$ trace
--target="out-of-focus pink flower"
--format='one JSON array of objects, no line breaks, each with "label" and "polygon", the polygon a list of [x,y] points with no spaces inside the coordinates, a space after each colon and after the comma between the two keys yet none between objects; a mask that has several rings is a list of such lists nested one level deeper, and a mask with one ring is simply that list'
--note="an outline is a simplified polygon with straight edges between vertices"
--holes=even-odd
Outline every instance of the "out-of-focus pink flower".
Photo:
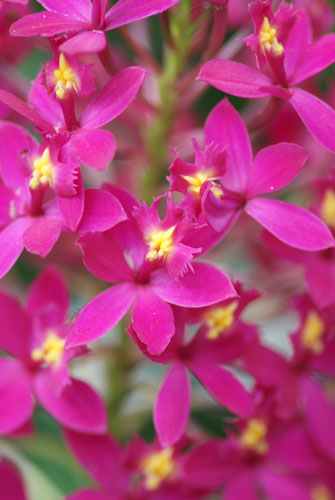
[{"label": "out-of-focus pink flower", "polygon": [[86,383],[70,377],[67,364],[75,357],[86,353],[86,347],[65,350],[65,340],[70,326],[65,323],[69,310],[69,294],[63,279],[57,271],[51,268],[43,272],[31,286],[25,310],[14,298],[4,294],[0,294],[1,337],[0,346],[10,357],[0,357],[0,389],[1,397],[0,434],[8,434],[22,426],[32,415],[34,407],[34,398],[57,420],[67,426],[81,432],[102,433],[106,431],[107,417],[104,403],[98,394]]},{"label": "out-of-focus pink flower", "polygon": [[68,496],[66,500],[111,500],[116,498],[120,500],[171,500],[196,500],[202,498],[207,494],[207,490],[190,486],[186,481],[183,469],[183,464],[187,455],[187,449],[192,443],[189,439],[183,438],[172,447],[162,448],[157,441],[149,444],[139,437],[135,437],[123,451],[112,435],[94,436],[85,435],[66,429],[65,436],[67,443],[78,460],[93,478],[100,488],[96,489],[84,489]]},{"label": "out-of-focus pink flower", "polygon": [[[272,0],[257,0],[249,5],[255,21],[255,33],[246,41],[257,54],[259,69],[267,62],[273,72],[271,77],[248,66],[232,61],[216,60],[208,61],[202,66],[198,79],[207,82],[222,91],[236,96],[248,98],[258,98],[270,96],[286,99],[294,108],[312,135],[325,147],[331,151],[335,152],[335,111],[322,100],[296,86],[305,80],[315,75],[330,65],[335,62],[335,34],[331,33],[324,36],[312,44],[310,23],[307,14],[303,11],[293,10],[292,6],[283,2],[278,12],[272,16],[271,9]],[[281,33],[285,33],[282,40]]]}]

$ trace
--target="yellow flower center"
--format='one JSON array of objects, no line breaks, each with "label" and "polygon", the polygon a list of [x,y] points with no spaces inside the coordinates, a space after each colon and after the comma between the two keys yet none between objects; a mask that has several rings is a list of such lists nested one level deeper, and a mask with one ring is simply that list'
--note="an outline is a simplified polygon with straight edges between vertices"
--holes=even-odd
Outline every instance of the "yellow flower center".
[{"label": "yellow flower center", "polygon": [[173,460],[173,449],[170,447],[157,452],[153,453],[144,458],[141,464],[141,469],[144,474],[145,478],[145,487],[149,490],[154,490],[158,488],[162,482],[167,478],[172,475],[175,469],[175,464]]},{"label": "yellow flower center", "polygon": [[257,452],[258,453],[263,454],[267,452],[268,448],[265,438],[268,430],[266,425],[264,421],[259,419],[254,418],[249,420],[245,429],[242,434],[240,438],[240,442],[243,447]]},{"label": "yellow flower center", "polygon": [[323,220],[328,226],[332,226],[335,227],[335,191],[331,189],[328,189],[325,194],[321,205],[321,216]]},{"label": "yellow flower center", "polygon": [[35,349],[31,352],[31,356],[34,361],[42,361],[49,365],[53,365],[58,363],[63,355],[65,343],[65,339],[60,338],[53,331],[49,331],[41,347]]},{"label": "yellow flower center", "polygon": [[152,231],[146,240],[147,240],[150,250],[147,252],[146,257],[149,261],[154,261],[161,258],[164,259],[166,258],[173,248],[173,234],[176,226],[171,226],[167,231],[160,230],[156,230]]},{"label": "yellow flower center", "polygon": [[314,311],[310,311],[307,316],[307,318],[303,327],[301,335],[301,344],[305,347],[311,350],[316,354],[320,354],[324,349],[324,345],[321,339],[325,328],[325,326],[322,320],[318,314]]},{"label": "yellow flower center", "polygon": [[59,57],[59,68],[54,71],[54,76],[56,77],[57,81],[55,88],[56,95],[59,99],[63,99],[66,95],[67,91],[73,90],[78,91],[78,79],[75,73],[68,63],[63,53],[61,53]]},{"label": "yellow flower center", "polygon": [[282,44],[278,42],[277,35],[276,37],[277,31],[275,28],[271,26],[267,17],[265,17],[260,31],[259,38],[262,51],[265,53],[265,51],[270,52],[274,55],[279,56],[283,54],[284,48]]},{"label": "yellow flower center", "polygon": [[204,314],[204,321],[209,328],[209,331],[207,335],[209,339],[218,339],[219,334],[231,326],[234,320],[234,313],[238,306],[238,302],[235,301],[224,307],[216,307],[209,310]]},{"label": "yellow flower center", "polygon": [[33,165],[33,171],[32,176],[29,183],[30,188],[35,189],[41,184],[47,184],[47,182],[50,186],[53,184],[54,168],[51,161],[50,153],[49,148],[46,148],[43,153],[40,157],[34,160]]},{"label": "yellow flower center", "polygon": [[315,487],[314,487],[311,492],[311,496],[312,500],[332,500],[332,495],[330,490],[327,486],[323,485],[319,485]]},{"label": "yellow flower center", "polygon": [[193,176],[188,176],[186,175],[182,176],[188,183],[189,185],[187,190],[189,193],[193,193],[198,195],[203,184],[205,182],[208,180],[214,180],[214,177],[212,177],[213,173],[210,169],[207,171],[198,172]]}]

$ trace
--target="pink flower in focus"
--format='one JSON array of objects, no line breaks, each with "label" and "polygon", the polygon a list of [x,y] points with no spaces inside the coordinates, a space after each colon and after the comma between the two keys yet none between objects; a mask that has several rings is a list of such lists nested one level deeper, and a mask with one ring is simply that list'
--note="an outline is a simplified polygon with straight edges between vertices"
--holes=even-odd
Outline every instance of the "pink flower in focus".
[{"label": "pink flower in focus", "polygon": [[106,431],[107,419],[105,407],[101,398],[89,385],[69,376],[68,363],[74,358],[87,352],[85,347],[65,350],[65,341],[70,327],[65,322],[69,308],[69,294],[62,277],[55,269],[48,269],[42,273],[32,285],[27,299],[26,310],[17,301],[8,295],[0,294],[1,337],[0,346],[10,357],[0,357],[0,391],[1,395],[0,434],[8,434],[24,424],[32,415],[34,407],[34,398],[57,420],[67,426],[81,432],[102,433]]}]

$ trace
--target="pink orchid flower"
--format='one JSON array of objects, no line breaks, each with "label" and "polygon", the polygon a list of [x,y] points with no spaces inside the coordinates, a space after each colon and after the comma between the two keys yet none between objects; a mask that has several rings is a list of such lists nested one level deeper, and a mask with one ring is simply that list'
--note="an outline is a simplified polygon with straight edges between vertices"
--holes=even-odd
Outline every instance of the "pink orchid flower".
[{"label": "pink orchid flower", "polygon": [[[215,399],[234,413],[245,418],[252,414],[253,406],[250,394],[234,376],[231,372],[222,367],[223,364],[228,364],[236,361],[246,347],[249,336],[254,336],[254,329],[249,327],[238,320],[228,335],[221,335],[217,337],[210,336],[211,330],[206,323],[215,317],[217,319],[220,310],[223,323],[230,313],[232,303],[228,300],[211,307],[204,308],[202,312],[205,324],[197,332],[191,341],[187,343],[184,342],[185,330],[184,316],[189,312],[175,309],[176,333],[168,346],[160,356],[150,355],[144,343],[140,343],[131,324],[127,331],[145,355],[152,361],[171,365],[159,391],[154,408],[154,422],[157,434],[163,447],[170,446],[179,440],[184,433],[188,422],[191,405],[191,390],[188,372],[196,376],[208,392]],[[225,330],[222,325],[221,333]]]},{"label": "pink orchid flower", "polygon": [[87,53],[94,53],[102,51],[108,46],[105,32],[141,19],[157,14],[166,10],[179,2],[179,0],[154,0],[144,2],[136,0],[120,0],[108,10],[108,0],[93,0],[93,4],[90,0],[40,0],[39,2],[48,10],[25,16],[11,25],[10,35],[28,37],[37,35],[45,37],[50,37],[62,33],[74,34],[73,37],[61,44],[60,49],[64,52],[72,54]]},{"label": "pink orchid flower", "polygon": [[62,277],[56,270],[49,268],[38,277],[30,289],[25,310],[13,297],[0,293],[1,336],[0,348],[10,356],[0,358],[1,373],[0,380],[0,405],[1,409],[0,422],[0,434],[7,434],[22,426],[33,414],[35,399],[60,423],[81,432],[102,433],[106,431],[107,416],[104,404],[99,395],[86,383],[70,377],[67,365],[73,358],[86,353],[86,347],[65,350],[65,342],[70,326],[65,323],[69,308],[69,294]]},{"label": "pink orchid flower", "polygon": [[279,10],[274,16],[271,11],[272,0],[257,0],[250,4],[250,12],[254,20],[255,28],[255,33],[246,39],[247,43],[257,55],[258,69],[270,67],[272,71],[272,77],[243,64],[237,62],[221,60],[214,60],[208,61],[202,66],[198,79],[206,82],[222,91],[232,95],[248,98],[260,98],[270,96],[286,99],[293,107],[311,134],[325,147],[335,153],[335,111],[322,100],[297,86],[305,80],[317,74],[335,62],[335,34],[331,33],[324,36],[312,43],[311,36],[312,32],[308,16],[304,11],[295,9],[283,1]]},{"label": "pink orchid flower", "polygon": [[227,169],[222,181],[222,191],[218,190],[207,189],[206,198],[202,203],[205,216],[209,224],[217,231],[226,231],[240,214],[244,211],[258,222],[277,238],[286,244],[304,250],[312,251],[333,247],[335,242],[334,238],[328,228],[318,217],[306,210],[289,203],[259,196],[266,193],[272,193],[284,187],[292,181],[301,170],[307,159],[307,154],[300,146],[288,143],[281,143],[267,147],[259,151],[253,161],[251,146],[246,128],[240,116],[226,98],[218,104],[210,113],[205,124],[205,137],[206,143],[215,143],[222,147],[226,146],[227,152]]},{"label": "pink orchid flower", "polygon": [[187,454],[187,446],[193,443],[187,438],[182,439],[172,447],[162,448],[157,441],[149,444],[137,436],[123,450],[112,435],[92,436],[65,429],[65,438],[73,454],[99,486],[99,489],[87,488],[69,495],[66,500],[136,500],[168,500],[172,498],[176,500],[196,500],[206,496],[207,490],[192,487],[187,484],[183,469],[183,463]]},{"label": "pink orchid flower", "polygon": [[[4,182],[0,186],[1,199],[0,204],[0,277],[4,276],[11,268],[19,257],[24,248],[29,252],[45,257],[51,250],[58,239],[62,231],[75,231],[79,233],[90,231],[102,231],[127,218],[121,205],[113,195],[105,191],[97,189],[83,189],[81,178],[75,184],[73,178],[75,170],[69,161],[63,164],[53,159],[52,179],[48,177],[48,171],[41,172],[44,166],[48,170],[52,158],[58,158],[52,146],[43,149],[21,126],[6,122],[0,122],[0,131],[2,139],[0,146],[0,179]],[[57,198],[50,198],[49,183],[50,179]],[[77,196],[69,197],[73,189],[77,189]],[[38,171],[39,177],[33,175],[34,170]],[[38,185],[30,186],[33,179]],[[65,155],[63,159],[65,160],[70,157]]]},{"label": "pink orchid flower", "polygon": [[[109,186],[109,190],[119,198],[129,218],[112,229],[103,233],[88,233],[79,238],[78,243],[82,251],[84,264],[89,271],[102,280],[117,284],[100,294],[84,307],[78,316],[68,339],[68,346],[84,344],[100,337],[113,327],[125,314],[131,308],[132,323],[135,331],[141,341],[146,344],[151,354],[159,354],[164,351],[175,332],[174,318],[171,304],[186,307],[200,307],[211,304],[236,296],[236,292],[226,275],[211,265],[199,262],[191,262],[193,254],[198,254],[197,242],[189,223],[178,212],[171,208],[163,222],[157,215],[158,205],[154,202],[152,209],[141,207],[138,201],[129,194],[113,186]],[[184,243],[184,236],[188,236],[187,246]],[[169,227],[165,226],[169,221]]]}]

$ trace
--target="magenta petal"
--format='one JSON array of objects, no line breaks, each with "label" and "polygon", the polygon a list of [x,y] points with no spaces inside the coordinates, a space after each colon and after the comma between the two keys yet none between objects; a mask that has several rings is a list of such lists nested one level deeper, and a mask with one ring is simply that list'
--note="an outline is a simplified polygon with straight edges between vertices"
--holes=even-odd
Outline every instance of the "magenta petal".
[{"label": "magenta petal", "polygon": [[109,80],[109,81],[87,106],[84,111],[81,118],[81,125],[87,128],[98,128],[110,122],[119,115],[129,106],[141,87],[143,81],[147,74],[147,70],[134,66],[123,69]]},{"label": "magenta petal", "polygon": [[27,119],[44,131],[53,131],[53,127],[33,109],[25,102],[11,93],[1,89],[0,92],[0,102],[2,102]]},{"label": "magenta petal", "polygon": [[75,55],[92,53],[96,53],[102,51],[106,46],[107,41],[104,31],[84,31],[74,36],[60,45],[60,50],[66,54]]},{"label": "magenta petal", "polygon": [[29,338],[29,332],[30,324],[27,316],[24,310],[18,301],[10,296],[0,292],[0,349],[14,356],[23,358],[27,353],[27,342]]},{"label": "magenta petal", "polygon": [[284,67],[287,78],[290,81],[300,59],[312,41],[312,31],[309,16],[307,11],[299,10],[299,20],[293,24],[290,29],[285,47]]},{"label": "magenta petal", "polygon": [[268,97],[270,92],[260,90],[261,87],[273,87],[269,78],[263,74],[246,65],[231,61],[223,60],[209,60],[202,67],[199,74],[198,79],[206,82],[218,89],[229,94],[241,97],[252,98]]},{"label": "magenta petal", "polygon": [[136,289],[134,285],[130,283],[123,283],[112,287],[101,293],[90,302],[80,311],[67,340],[67,347],[71,347],[88,343],[99,338],[110,330],[126,314],[135,298],[136,294]]},{"label": "magenta petal", "polygon": [[39,373],[35,378],[34,385],[36,396],[43,407],[58,421],[65,426],[80,432],[97,433],[105,433],[107,426],[107,413],[103,402],[99,395],[87,384],[77,379],[71,379],[69,384],[64,387],[60,394],[56,393],[53,384],[53,380],[45,371]]},{"label": "magenta petal", "polygon": [[190,384],[188,375],[184,366],[179,362],[175,362],[170,368],[159,391],[155,404],[153,417],[156,430],[162,446],[165,447],[170,446],[180,439],[184,432],[188,421],[190,410]]},{"label": "magenta petal", "polygon": [[225,490],[223,500],[259,500],[259,496],[257,492],[258,488],[257,487],[255,475],[252,471],[243,471],[238,474],[229,481]]},{"label": "magenta petal", "polygon": [[308,156],[304,149],[297,145],[286,143],[281,143],[271,146],[269,146],[259,151],[255,158],[253,167],[250,173],[247,189],[247,197],[252,197],[264,193],[272,192],[281,189],[292,181],[300,172],[308,158]]},{"label": "magenta petal", "polygon": [[127,219],[127,217],[119,201],[111,194],[106,191],[99,189],[85,189],[85,204],[83,216],[77,229],[77,233],[96,232],[102,232],[107,230],[119,223]]},{"label": "magenta petal", "polygon": [[0,459],[0,498],[14,500],[26,500],[27,498],[25,494],[23,482],[20,475],[18,471],[12,464],[8,462],[4,459]]},{"label": "magenta petal", "polygon": [[335,261],[330,259],[325,259],[321,257],[313,260],[307,267],[305,276],[305,280],[310,292],[311,296],[316,304],[321,308],[327,307],[335,303]]},{"label": "magenta petal", "polygon": [[307,425],[307,428],[315,444],[330,460],[334,460],[335,448],[335,429],[334,425],[335,419],[335,407],[330,397],[327,397],[326,390],[319,384],[313,380],[305,378],[302,385],[302,389],[305,406],[305,417]]},{"label": "magenta petal", "polygon": [[270,232],[280,240],[289,245],[299,249],[313,251],[328,248],[334,245],[334,239],[328,227],[317,217],[312,213],[300,207],[281,201],[262,198],[254,198],[248,202],[245,208],[246,212]]},{"label": "magenta petal", "polygon": [[23,240],[23,234],[31,224],[31,219],[27,217],[23,217],[16,220],[3,229],[0,233],[0,278],[4,276],[11,268],[19,257],[24,247]]},{"label": "magenta petal", "polygon": [[193,362],[190,365],[191,370],[214,398],[223,405],[227,407],[230,411],[242,417],[246,418],[251,414],[253,407],[251,396],[244,388],[240,382],[228,371],[216,365],[210,364],[202,364]]},{"label": "magenta petal", "polygon": [[106,130],[99,130],[83,128],[73,134],[71,140],[71,145],[73,154],[78,161],[84,165],[99,171],[104,171],[112,160],[114,156],[116,147],[114,137],[112,133]]},{"label": "magenta petal", "polygon": [[184,307],[200,307],[212,304],[236,296],[236,292],[231,282],[224,273],[209,264],[197,262],[191,263],[195,272],[189,271],[177,281],[168,274],[163,268],[152,273],[151,284],[153,290],[159,297],[167,302]]},{"label": "magenta petal", "polygon": [[172,310],[170,306],[151,291],[149,287],[138,287],[136,300],[132,312],[132,324],[135,331],[141,341],[147,345],[149,353],[158,355],[163,352],[169,343],[175,331],[174,318]]},{"label": "magenta petal", "polygon": [[65,321],[69,310],[70,302],[70,298],[66,283],[63,277],[56,268],[49,267],[41,273],[31,286],[27,300],[27,310],[30,316],[32,317],[37,314],[42,313],[47,316],[51,325],[60,325]]},{"label": "magenta petal", "polygon": [[110,30],[138,20],[143,19],[166,10],[179,2],[179,0],[143,0],[139,3],[138,0],[119,0],[107,13],[105,18],[106,26],[105,30]]},{"label": "magenta petal", "polygon": [[67,496],[65,500],[111,500],[111,496],[109,494],[98,491],[93,489],[88,489],[86,488],[71,494]]},{"label": "magenta petal", "polygon": [[121,495],[123,490],[127,487],[126,482],[126,478],[122,475],[119,462],[121,453],[121,448],[115,439],[110,435],[91,435],[79,433],[68,429],[64,429],[65,439],[72,452],[81,465],[87,470],[97,483],[106,489],[112,491]]},{"label": "magenta petal", "polygon": [[39,13],[30,14],[23,17],[11,25],[10,30],[10,34],[13,36],[29,37],[37,35],[45,37],[49,37],[69,31],[74,31],[84,29],[88,27],[87,22],[74,19],[62,14],[51,12],[37,12]]},{"label": "magenta petal", "polygon": [[82,251],[84,264],[87,269],[100,279],[113,283],[121,281],[131,281],[133,274],[124,257],[122,248],[109,232],[103,233],[87,233],[80,237],[77,242]]},{"label": "magenta petal", "polygon": [[59,220],[41,216],[39,217],[34,217],[33,221],[29,228],[23,233],[23,243],[28,252],[39,255],[44,258],[50,252],[60,236],[62,225]]},{"label": "magenta petal", "polygon": [[335,152],[335,111],[323,101],[311,94],[298,88],[295,88],[290,102],[311,134],[326,148],[332,152]]},{"label": "magenta petal", "polygon": [[307,486],[303,482],[296,478],[290,477],[286,475],[285,476],[271,470],[263,468],[261,469],[259,477],[261,485],[271,500],[310,500],[311,498]]},{"label": "magenta petal", "polygon": [[325,69],[335,61],[335,34],[331,33],[322,37],[312,44],[304,51],[295,71],[291,79],[290,83],[294,85],[299,83]]},{"label": "magenta petal", "polygon": [[92,5],[90,0],[39,0],[39,3],[45,7],[49,11],[64,14],[75,19],[86,21],[90,21]]},{"label": "magenta petal", "polygon": [[15,430],[22,425],[29,419],[33,412],[34,402],[31,393],[30,380],[21,363],[15,360],[4,358],[0,358],[0,434],[7,434]]},{"label": "magenta petal", "polygon": [[228,100],[227,98],[218,103],[208,116],[205,125],[205,140],[207,145],[212,142],[219,144],[220,148],[227,147],[227,170],[224,176],[224,185],[229,189],[240,192],[245,189],[250,170],[252,166],[252,153],[251,146],[247,130],[242,119],[238,113]]}]

